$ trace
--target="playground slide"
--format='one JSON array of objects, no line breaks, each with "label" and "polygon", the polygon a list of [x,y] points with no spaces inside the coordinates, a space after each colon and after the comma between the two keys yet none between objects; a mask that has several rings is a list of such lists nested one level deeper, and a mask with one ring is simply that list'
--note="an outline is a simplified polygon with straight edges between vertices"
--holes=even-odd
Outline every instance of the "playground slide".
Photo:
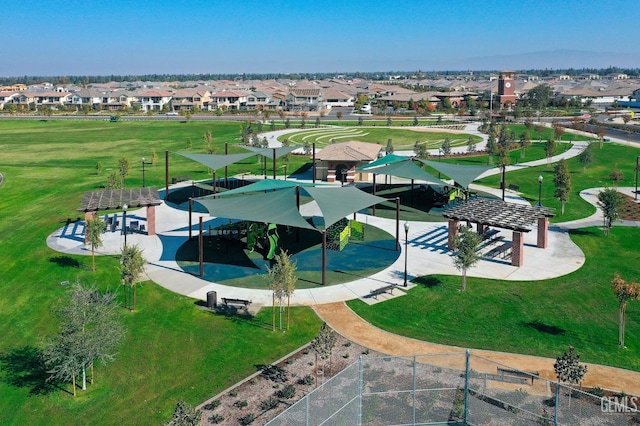
[{"label": "playground slide", "polygon": [[254,251],[257,240],[258,235],[260,231],[258,226],[253,226],[256,224],[251,224],[249,227],[247,234],[247,249],[248,249],[252,252]]},{"label": "playground slide", "polygon": [[269,243],[268,252],[266,258],[271,261],[275,255],[275,252],[277,248],[279,238],[277,232],[277,225],[273,224],[269,224],[267,228],[267,238]]}]

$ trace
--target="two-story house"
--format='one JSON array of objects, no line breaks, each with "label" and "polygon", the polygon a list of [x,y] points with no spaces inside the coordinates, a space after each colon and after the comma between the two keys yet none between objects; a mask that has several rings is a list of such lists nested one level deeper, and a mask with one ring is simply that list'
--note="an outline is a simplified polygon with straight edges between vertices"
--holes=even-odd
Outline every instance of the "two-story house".
[{"label": "two-story house", "polygon": [[324,108],[322,95],[320,89],[291,89],[286,97],[286,109],[289,111],[318,111]]},{"label": "two-story house", "polygon": [[141,93],[137,95],[138,100],[141,110],[145,112],[152,111],[161,111],[165,106],[169,107],[173,94],[169,92],[160,90],[154,90]]},{"label": "two-story house", "polygon": [[182,110],[187,111],[192,111],[205,109],[205,105],[209,105],[211,98],[211,93],[207,90],[189,88],[187,89],[181,89],[176,91],[173,96],[171,102],[171,106],[173,110],[178,111]]},{"label": "two-story house", "polygon": [[209,109],[212,110],[222,109],[227,110],[238,110],[242,109],[246,107],[247,98],[247,94],[239,92],[231,91],[221,91],[223,92],[218,92],[211,95],[211,100],[209,103]]}]

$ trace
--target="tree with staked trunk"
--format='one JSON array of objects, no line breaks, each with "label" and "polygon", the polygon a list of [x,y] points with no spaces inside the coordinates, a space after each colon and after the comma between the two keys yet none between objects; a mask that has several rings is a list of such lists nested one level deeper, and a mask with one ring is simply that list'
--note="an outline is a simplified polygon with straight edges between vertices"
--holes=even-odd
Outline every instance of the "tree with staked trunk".
[{"label": "tree with staked trunk", "polygon": [[321,360],[331,359],[333,349],[337,340],[337,336],[334,330],[329,327],[326,323],[323,323],[317,336],[311,341],[311,348],[315,353],[316,363],[315,361],[316,369],[316,387],[318,383],[317,370],[318,372],[318,358],[323,359]]},{"label": "tree with staked trunk", "polygon": [[115,301],[116,293],[101,293],[94,287],[86,287],[76,282],[69,291],[68,300],[61,301],[54,311],[56,316],[60,321],[60,332],[47,346],[43,353],[43,360],[48,368],[49,380],[57,379],[72,383],[74,397],[76,393],[76,376],[81,376],[81,390],[86,390],[87,368],[91,368],[91,383],[94,383],[93,367],[96,360],[105,363],[112,361],[115,357],[115,350],[124,336],[124,329],[117,314]]},{"label": "tree with staked trunk", "polygon": [[594,156],[593,144],[589,143],[589,145],[579,154],[578,159],[581,164],[582,164],[583,168],[583,173],[586,173],[587,166],[593,162]]},{"label": "tree with staked trunk", "polygon": [[136,307],[136,285],[144,269],[144,260],[142,256],[142,251],[135,245],[130,245],[123,248],[120,260],[121,279],[123,284],[125,295],[125,308],[127,304],[127,291],[132,293],[130,310],[135,311]]},{"label": "tree with staked trunk", "polygon": [[118,164],[119,174],[121,181],[122,188],[125,188],[126,177],[128,176],[130,167],[130,163],[128,159],[124,157],[123,157],[119,159]]},{"label": "tree with staked trunk", "polygon": [[571,189],[571,178],[568,167],[563,158],[556,164],[554,172],[554,183],[555,187],[554,196],[561,201],[561,214],[564,214],[565,208],[565,204],[568,200]]},{"label": "tree with staked trunk", "polygon": [[628,283],[620,277],[618,273],[615,274],[611,284],[619,303],[619,345],[624,348],[625,346],[624,338],[626,317],[626,306],[630,300],[638,300],[640,297],[640,284],[636,283]]},{"label": "tree with staked trunk", "polygon": [[480,260],[480,256],[478,253],[478,248],[482,240],[482,236],[466,226],[460,226],[457,234],[454,240],[455,249],[454,258],[454,266],[462,272],[462,286],[460,291],[466,291],[466,282],[467,270],[475,265]]},{"label": "tree with staked trunk", "polygon": [[167,423],[166,422],[166,426],[197,426],[201,424],[202,412],[199,410],[197,410],[188,404],[184,400],[180,400],[176,405],[173,416],[172,420]]},{"label": "tree with staked trunk", "polygon": [[105,222],[98,217],[94,216],[92,218],[85,221],[85,240],[91,248],[92,262],[92,269],[95,273],[96,268],[95,263],[95,249],[101,247],[103,242],[102,239],[102,235],[104,231],[105,226]]},{"label": "tree with staked trunk", "polygon": [[[282,309],[282,302],[285,297],[287,298],[287,330],[289,329],[290,323],[290,299],[294,292],[297,280],[296,271],[296,262],[292,261],[286,250],[275,255],[273,267],[268,268],[267,278],[269,282],[269,287],[272,291],[274,304],[273,309],[273,329],[275,332],[275,300],[279,302],[280,312]],[[280,329],[282,329],[282,322],[280,319]]]},{"label": "tree with staked trunk", "polygon": [[598,207],[600,207],[603,213],[604,223],[604,229],[605,235],[609,235],[609,231],[613,222],[617,220],[619,216],[619,209],[621,202],[620,194],[614,189],[610,188],[606,188],[598,194]]},{"label": "tree with staked trunk", "polygon": [[[574,349],[571,345],[569,348],[569,352],[565,352],[562,356],[557,358],[554,364],[554,370],[559,381],[568,383],[571,385],[580,384],[588,370],[586,365],[579,364],[580,356],[575,353]],[[569,406],[570,408],[571,396],[571,391],[569,394]]]}]

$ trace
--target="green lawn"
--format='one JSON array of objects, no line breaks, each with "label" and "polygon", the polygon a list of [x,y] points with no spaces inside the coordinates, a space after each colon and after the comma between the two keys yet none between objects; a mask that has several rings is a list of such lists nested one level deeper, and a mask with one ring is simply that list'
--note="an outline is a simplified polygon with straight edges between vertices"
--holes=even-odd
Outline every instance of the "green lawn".
[{"label": "green lawn", "polygon": [[[269,363],[309,341],[317,332],[320,322],[309,308],[293,309],[293,327],[289,333],[271,333],[269,325],[270,311],[262,312],[252,321],[213,315],[203,310],[190,299],[169,292],[150,282],[143,283],[138,290],[138,312],[121,311],[129,333],[114,363],[96,368],[96,383],[75,399],[62,389],[41,389],[43,373],[38,367],[36,353],[57,330],[50,310],[67,289],[58,284],[62,281],[77,281],[115,290],[119,285],[118,260],[112,257],[97,257],[97,272],[90,272],[91,258],[83,256],[65,256],[46,247],[46,237],[70,218],[83,216],[76,210],[84,192],[97,189],[106,183],[107,170],[117,168],[118,157],[128,157],[132,166],[127,186],[140,186],[141,180],[140,157],[150,158],[154,150],[161,156],[157,166],[147,166],[147,185],[164,186],[164,151],[187,151],[187,138],[192,138],[192,152],[207,152],[201,137],[207,129],[213,130],[216,152],[224,152],[223,142],[236,142],[240,132],[240,123],[202,123],[15,121],[0,121],[0,144],[3,154],[0,169],[6,179],[0,190],[0,266],[3,273],[0,288],[0,424],[159,424],[168,420],[177,401],[184,398],[191,404],[197,404],[255,371],[255,364]],[[203,167],[171,154],[172,173],[205,178],[211,175]],[[97,161],[103,162],[104,172],[97,176],[95,166]]]},{"label": "green lawn", "polygon": [[359,300],[349,301],[348,305],[359,315],[371,323],[388,331],[422,340],[459,346],[551,357],[557,357],[571,345],[575,346],[583,361],[615,366],[640,371],[640,302],[630,302],[627,309],[626,338],[627,350],[617,347],[618,302],[609,285],[615,271],[628,280],[637,280],[637,242],[640,238],[640,228],[613,228],[611,237],[605,237],[600,229],[590,228],[573,232],[572,238],[586,254],[587,261],[581,269],[569,275],[551,280],[528,282],[511,282],[474,278],[468,279],[466,292],[459,292],[461,276],[425,276],[414,281],[419,285],[409,291],[408,295],[370,306]]},{"label": "green lawn", "polygon": [[[375,143],[386,146],[388,138],[392,140],[393,146],[396,151],[405,150],[413,150],[416,142],[427,145],[429,149],[436,149],[442,146],[445,139],[449,138],[452,146],[466,146],[470,134],[452,134],[445,131],[437,132],[427,132],[389,127],[382,127],[378,128],[365,126],[357,127],[323,128],[302,130],[298,132],[281,136],[279,140],[288,139],[291,143],[302,145],[306,142],[311,143],[316,142],[316,148],[321,148],[333,142],[344,142],[354,140],[365,142]],[[477,144],[482,139],[477,136],[472,136]]]}]

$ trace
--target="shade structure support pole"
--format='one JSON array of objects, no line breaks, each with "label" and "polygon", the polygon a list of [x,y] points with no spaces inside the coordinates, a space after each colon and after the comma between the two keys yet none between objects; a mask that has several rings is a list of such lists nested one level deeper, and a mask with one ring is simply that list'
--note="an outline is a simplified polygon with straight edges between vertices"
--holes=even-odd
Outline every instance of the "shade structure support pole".
[{"label": "shade structure support pole", "polygon": [[[376,193],[376,175],[374,172],[373,177],[373,188],[372,193],[375,197]],[[372,215],[375,216],[376,212],[376,207],[377,206],[373,205],[372,210]]]},{"label": "shade structure support pole", "polygon": [[400,198],[396,196],[395,200],[396,206],[396,251],[400,251],[400,242],[399,240],[400,236],[399,231],[400,233],[400,228],[399,224],[400,218]]},{"label": "shade structure support pole", "polygon": [[[228,166],[225,166],[224,172],[225,174],[224,182],[225,186],[225,188],[229,189],[228,182]],[[225,142],[225,155],[228,155],[228,144],[229,143]]]},{"label": "shade structure support pole", "polygon": [[322,285],[324,286],[326,283],[326,241],[327,243],[326,236],[326,231],[325,229],[322,233]]},{"label": "shade structure support pole", "polygon": [[312,176],[312,181],[315,185],[316,175],[316,158],[315,141],[312,145],[312,171],[313,169]]},{"label": "shade structure support pole", "polygon": [[193,202],[193,198],[191,197],[189,197],[189,240],[193,239],[192,238],[192,220]]},{"label": "shade structure support pole", "polygon": [[272,160],[273,164],[273,178],[275,181],[276,177],[276,148],[273,148],[273,156]]},{"label": "shade structure support pole", "polygon": [[204,259],[203,252],[204,248],[203,241],[203,218],[201,215],[199,218],[199,274],[201,277],[204,276],[204,266],[203,257]]},{"label": "shade structure support pole", "polygon": [[[300,208],[300,186],[296,186],[296,204],[298,212],[299,212]],[[300,229],[298,226],[296,229],[296,242],[300,242]]]},{"label": "shade structure support pole", "polygon": [[169,152],[167,149],[165,152],[165,196],[164,198],[165,202],[168,198],[169,190]]}]

